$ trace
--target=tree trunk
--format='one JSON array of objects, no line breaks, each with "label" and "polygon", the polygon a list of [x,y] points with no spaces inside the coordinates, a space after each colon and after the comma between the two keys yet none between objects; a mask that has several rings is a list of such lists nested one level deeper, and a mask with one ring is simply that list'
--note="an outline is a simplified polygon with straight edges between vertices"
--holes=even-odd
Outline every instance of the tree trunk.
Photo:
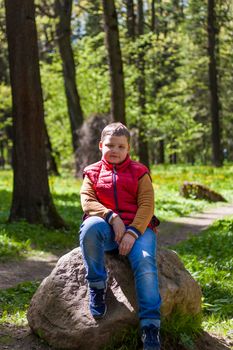
[{"label": "tree trunk", "polygon": [[72,6],[73,0],[55,0],[55,9],[58,20],[56,27],[57,39],[60,53],[62,61],[64,82],[65,86],[65,90],[70,121],[72,136],[72,142],[73,146],[74,154],[78,148],[79,143],[78,140],[78,132],[83,122],[83,114],[80,102],[80,99],[76,83],[76,78],[75,65],[72,47],[71,44],[71,22]]},{"label": "tree trunk", "polygon": [[[138,119],[139,139],[138,141],[139,145],[139,160],[145,165],[149,168],[149,161],[148,142],[146,139],[146,128],[144,124],[143,118],[146,113],[146,107],[145,84],[145,65],[144,50],[140,49],[138,56],[138,60],[137,65],[139,73],[138,82],[139,104],[141,118]],[[138,12],[137,32],[139,39],[144,33],[144,21],[143,2],[142,0],[138,0],[138,7],[137,5]]]},{"label": "tree trunk", "polygon": [[5,164],[4,149],[4,142],[2,141],[0,141],[0,168],[4,169]]},{"label": "tree trunk", "polygon": [[[158,16],[156,16],[155,1],[156,0],[152,0],[151,5],[151,30],[152,32],[157,34],[157,37],[159,34],[159,29]],[[164,164],[165,160],[165,154],[164,141],[162,138],[159,142],[158,153],[158,164]],[[155,71],[152,71],[151,76],[152,82],[153,80],[153,85],[152,89],[151,94],[154,99],[155,100],[157,96],[157,92],[159,88],[157,85],[158,85],[156,82],[156,75]],[[157,65],[156,64],[155,57],[152,58],[153,66]],[[157,12],[159,8],[159,6],[157,8]],[[159,4],[157,1],[157,5],[160,5]]]},{"label": "tree trunk", "polygon": [[[136,36],[136,18],[134,10],[134,0],[127,0],[125,1],[126,9],[126,20],[127,32],[127,36],[129,40],[129,43],[134,42],[135,42]],[[130,52],[128,56],[127,54],[127,61],[128,65],[136,65],[135,57],[135,53]],[[134,123],[131,123],[130,127],[136,127],[138,126]]]},{"label": "tree trunk", "polygon": [[160,140],[159,143],[159,153],[158,160],[158,164],[164,164],[165,162],[165,155],[164,144],[164,140]]},{"label": "tree trunk", "polygon": [[177,164],[177,153],[175,152],[171,154],[170,157],[170,164]]},{"label": "tree trunk", "polygon": [[135,38],[135,22],[134,5],[134,1],[132,0],[128,0],[126,1],[127,19],[127,33],[128,37],[132,39],[134,42]]},{"label": "tree trunk", "polygon": [[55,176],[59,176],[60,175],[58,170],[55,158],[53,154],[52,146],[48,132],[46,124],[45,125],[45,143],[46,153],[47,165],[47,169],[48,173]]},{"label": "tree trunk", "polygon": [[195,160],[194,153],[188,153],[187,158],[187,162],[192,164],[193,166],[195,164]]},{"label": "tree trunk", "polygon": [[45,146],[44,137],[44,117],[42,93],[40,78],[36,28],[35,19],[34,0],[5,0],[6,12],[6,24],[9,54],[10,74],[13,104],[13,140],[14,144],[13,157],[14,180],[12,205],[9,220],[12,221],[21,219],[25,219],[31,223],[41,223],[48,226],[59,227],[64,226],[64,222],[57,213],[50,194],[46,166]]},{"label": "tree trunk", "polygon": [[102,0],[103,5],[106,41],[107,51],[108,49],[109,66],[111,82],[111,110],[112,116],[114,121],[119,122],[126,124],[125,111],[125,94],[124,81],[123,66],[120,46],[118,26],[117,15],[114,0]]},{"label": "tree trunk", "polygon": [[[159,32],[159,28],[158,15],[156,15],[156,8],[156,4],[155,6],[156,3],[155,0],[152,0],[151,5],[151,31],[157,33],[158,36]],[[157,5],[159,5],[159,3],[157,3]],[[159,7],[159,6],[157,6],[158,9]]]},{"label": "tree trunk", "polygon": [[212,130],[212,144],[213,164],[216,166],[222,166],[223,162],[223,157],[221,143],[220,115],[220,108],[218,92],[218,75],[216,55],[216,42],[218,31],[216,20],[215,5],[215,0],[208,0],[208,44],[209,66],[209,78],[210,100],[210,107]]}]

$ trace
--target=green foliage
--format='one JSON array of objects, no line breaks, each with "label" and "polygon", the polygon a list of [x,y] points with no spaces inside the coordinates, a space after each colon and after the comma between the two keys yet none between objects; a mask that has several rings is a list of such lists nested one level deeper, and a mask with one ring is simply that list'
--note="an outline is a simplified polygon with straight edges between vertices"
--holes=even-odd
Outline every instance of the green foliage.
[{"label": "green foliage", "polygon": [[13,238],[9,238],[7,233],[4,229],[0,229],[0,263],[2,259],[3,261],[7,258],[14,258],[18,257],[23,256],[25,252],[29,252],[31,248],[30,247],[30,240],[28,240],[21,242],[17,241]]},{"label": "green foliage", "polygon": [[[209,101],[207,38],[207,3],[202,0],[184,2],[170,1],[160,2],[155,6],[156,24],[154,33],[151,29],[151,4],[144,7],[145,23],[144,34],[134,40],[127,37],[125,4],[120,1],[116,1],[120,34],[120,39],[124,68],[126,99],[126,116],[129,125],[143,124],[146,131],[144,137],[148,138],[152,159],[158,159],[158,142],[163,139],[165,143],[166,163],[175,151],[180,162],[191,162],[207,164],[211,162],[211,123]],[[72,45],[74,50],[78,90],[81,98],[81,105],[86,118],[95,113],[110,113],[110,86],[109,69],[102,25],[100,1],[91,2],[83,1],[81,6],[75,3],[73,8],[72,29]],[[56,50],[55,35],[55,20],[51,1],[46,5],[36,1],[37,9],[37,25],[40,51],[42,84],[47,128],[52,142],[53,152],[59,167],[71,169],[74,163],[69,120],[63,82],[61,58]],[[221,105],[222,144],[225,150],[225,159],[233,159],[233,145],[231,139],[231,131],[233,122],[232,111],[233,106],[232,81],[233,55],[232,50],[233,6],[230,0],[216,2],[216,8],[218,36],[217,47],[217,58],[219,81],[219,93]],[[1,51],[0,60],[3,64],[0,70],[0,93],[2,104],[0,115],[9,109],[9,83],[7,65],[7,56],[5,32],[0,33],[1,43]],[[146,109],[142,117],[138,103],[138,59],[141,52],[145,53]],[[4,29],[4,3],[0,0],[1,20]]]},{"label": "green foliage", "polygon": [[[51,54],[49,64],[47,61],[41,62],[41,76],[44,100],[45,120],[52,145],[53,153],[59,167],[72,169],[74,162],[73,152],[71,138],[71,131],[63,80],[62,65],[59,55],[56,52]],[[106,58],[106,53],[104,43],[104,36],[101,32],[98,36],[92,37],[85,37],[74,45],[74,53],[77,66],[77,81],[78,91],[80,96],[82,109],[86,117],[96,113],[109,113],[110,107],[109,73]]]},{"label": "green foliage", "polygon": [[103,20],[101,11],[100,6],[100,1],[98,0],[92,0],[91,2],[87,2],[86,4],[87,12],[87,18],[85,24],[85,34],[92,37],[95,36],[101,32],[102,32],[102,22]]},{"label": "green foliage", "polygon": [[41,64],[41,78],[42,82],[44,103],[45,115],[45,120],[52,145],[53,152],[58,166],[67,167],[71,165],[73,161],[73,153],[71,139],[71,131],[69,118],[67,110],[67,104],[65,95],[61,61],[56,54],[54,55],[50,64],[44,63]]},{"label": "green foliage", "polygon": [[210,228],[203,232],[200,236],[191,238],[187,241],[181,243],[175,247],[186,267],[194,277],[201,285],[204,298],[203,306],[204,318],[204,325],[207,330],[209,327],[208,322],[213,329],[213,320],[215,323],[215,330],[220,330],[223,323],[223,331],[227,333],[232,328],[233,300],[233,272],[232,268],[233,264],[232,250],[233,234],[233,217],[215,222]]},{"label": "green foliage", "polygon": [[[7,128],[12,124],[11,107],[12,102],[11,97],[11,88],[0,81],[0,95],[1,99],[0,114],[0,145],[2,146],[4,145],[10,147],[12,146],[12,142],[7,136],[5,130]],[[5,157],[6,155],[3,149],[2,148],[0,155],[1,158],[2,152]]]},{"label": "green foliage", "polygon": [[13,179],[12,178],[12,171],[1,171],[0,174],[0,222],[3,222],[7,220],[11,203],[11,199],[12,183]]},{"label": "green foliage", "polygon": [[4,290],[0,290],[0,302],[1,306],[0,315],[0,324],[8,323],[15,324],[19,326],[27,324],[26,314],[30,301],[32,297],[39,285],[39,282],[25,282],[19,284],[15,287]]},{"label": "green foliage", "polygon": [[3,81],[4,83],[9,82],[9,78],[8,59],[8,49],[6,39],[5,17],[5,5],[3,0],[0,0],[0,29],[1,27],[0,34],[0,45],[1,49],[0,50],[0,85]]},{"label": "green foliage", "polygon": [[108,66],[107,64],[106,49],[104,45],[104,33],[101,33],[94,37],[85,37],[78,41],[77,47],[74,47],[75,59],[78,67],[77,72],[77,82],[81,99],[81,103],[85,116],[89,116],[96,113],[108,113],[110,110],[110,91],[109,87],[110,82]]},{"label": "green foliage", "polygon": [[[0,114],[0,118],[1,120],[4,112],[4,111],[12,109],[11,108],[11,103],[12,105],[11,96],[11,91],[10,87],[3,83],[0,83],[0,91],[1,101]],[[2,126],[1,123],[0,126]]]}]

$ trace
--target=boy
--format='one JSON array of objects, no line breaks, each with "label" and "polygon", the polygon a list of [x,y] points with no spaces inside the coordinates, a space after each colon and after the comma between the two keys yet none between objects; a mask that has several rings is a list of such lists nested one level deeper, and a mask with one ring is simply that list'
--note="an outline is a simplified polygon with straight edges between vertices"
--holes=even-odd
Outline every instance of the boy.
[{"label": "boy", "polygon": [[121,123],[111,123],[103,129],[99,146],[102,156],[101,161],[87,166],[84,170],[84,179],[81,191],[81,204],[85,214],[83,223],[80,229],[80,244],[86,270],[86,278],[88,282],[90,295],[90,311],[95,319],[104,317],[106,310],[105,298],[107,275],[104,264],[104,252],[118,249],[120,254],[128,257],[134,275],[143,345],[143,350],[160,350],[159,336],[160,320],[160,307],[161,301],[159,292],[156,262],[155,258],[156,246],[156,236],[152,229],[152,220],[154,209],[154,193],[148,169],[140,163],[131,160],[129,156],[130,144],[130,134],[127,128]]}]

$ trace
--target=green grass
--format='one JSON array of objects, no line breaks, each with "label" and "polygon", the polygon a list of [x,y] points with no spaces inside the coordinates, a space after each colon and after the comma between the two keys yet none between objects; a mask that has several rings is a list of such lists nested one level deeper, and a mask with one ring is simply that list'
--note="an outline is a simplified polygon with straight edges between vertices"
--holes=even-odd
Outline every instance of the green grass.
[{"label": "green grass", "polygon": [[18,284],[16,287],[4,290],[0,290],[0,303],[1,307],[0,312],[0,324],[8,323],[13,324],[18,326],[22,326],[27,324],[26,314],[30,301],[32,297],[39,285],[39,282],[26,282]]},{"label": "green grass", "polygon": [[8,237],[8,236],[7,232],[3,229],[0,234],[0,262],[6,260],[6,259],[23,257],[23,256],[31,251],[31,243],[29,239],[27,240],[17,241],[13,238]]},{"label": "green grass", "polygon": [[140,340],[139,339],[139,331],[137,328],[133,327],[128,327],[120,334],[116,334],[106,346],[104,346],[102,350],[133,350],[137,349]]},{"label": "green grass", "polygon": [[186,181],[198,182],[209,187],[215,191],[218,192],[224,196],[228,202],[233,202],[233,183],[232,179],[233,169],[233,165],[226,165],[221,168],[216,168],[209,166],[200,166],[169,165],[165,166],[155,166],[152,170],[152,176],[155,193],[155,201],[156,215],[163,220],[168,220],[175,217],[188,215],[193,212],[202,211],[208,206],[215,206],[221,204],[218,203],[211,204],[204,200],[188,199],[183,198],[179,193],[181,185]]},{"label": "green grass", "polygon": [[174,247],[183,261],[186,267],[201,286],[204,298],[203,303],[203,326],[205,330],[210,331],[224,335],[230,335],[233,325],[233,236],[233,217],[222,220],[216,221],[210,228],[203,232],[200,236],[192,238]]}]

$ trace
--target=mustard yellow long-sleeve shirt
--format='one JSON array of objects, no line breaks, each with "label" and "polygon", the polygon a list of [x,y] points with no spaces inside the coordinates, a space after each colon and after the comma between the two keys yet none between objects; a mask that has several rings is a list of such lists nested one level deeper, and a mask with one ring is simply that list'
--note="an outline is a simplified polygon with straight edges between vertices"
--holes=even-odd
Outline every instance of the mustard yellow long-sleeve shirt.
[{"label": "mustard yellow long-sleeve shirt", "polygon": [[[148,174],[145,174],[140,180],[139,178],[138,187],[137,199],[138,209],[135,216],[133,221],[130,225],[137,229],[142,235],[147,227],[154,213],[154,192],[151,180]],[[90,216],[98,216],[104,219],[111,210],[102,205],[98,200],[92,183],[88,176],[85,176],[81,189],[80,193],[81,197],[81,203],[84,213]]]}]

